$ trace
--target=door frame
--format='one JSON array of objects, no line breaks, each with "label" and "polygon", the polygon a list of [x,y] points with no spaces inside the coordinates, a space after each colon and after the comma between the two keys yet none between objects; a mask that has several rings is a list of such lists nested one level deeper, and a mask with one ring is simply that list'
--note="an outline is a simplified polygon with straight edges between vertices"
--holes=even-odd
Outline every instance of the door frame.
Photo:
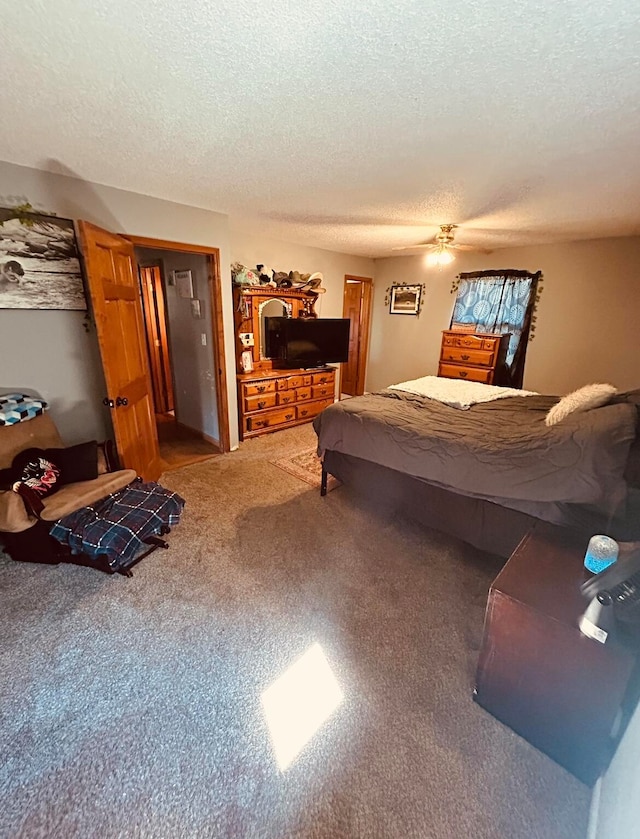
[{"label": "door frame", "polygon": [[348,282],[358,282],[363,286],[362,303],[360,311],[360,335],[358,353],[358,362],[356,378],[356,395],[362,395],[364,391],[371,327],[371,314],[373,291],[373,278],[347,274],[344,276],[343,297],[343,317],[346,317],[345,296]]},{"label": "door frame", "polygon": [[[161,389],[161,384],[158,379],[164,379],[167,400],[174,406],[168,410],[174,410],[176,401],[173,380],[173,362],[171,356],[168,333],[166,293],[165,291],[163,265],[160,259],[138,262],[138,268],[140,277],[143,308],[143,315],[149,355],[151,377],[154,388],[154,406],[157,413],[166,413],[166,411],[159,411],[156,402],[156,381]],[[160,346],[166,356],[163,361],[158,361],[157,354],[151,345],[153,338],[153,328],[150,318],[151,311],[154,310],[158,323],[160,319],[156,301],[158,296],[157,291],[154,295],[155,301],[150,301],[141,272],[152,269],[157,269],[160,277],[160,291],[162,298],[163,315],[161,324],[159,323],[161,335]],[[168,373],[170,381],[170,389],[167,385],[164,370],[157,369],[163,367],[168,366]]]},{"label": "door frame", "polygon": [[229,405],[228,400],[222,300],[222,286],[220,268],[220,253],[218,248],[119,233],[136,247],[166,250],[203,255],[207,258],[209,291],[212,320],[213,356],[217,393],[217,408],[219,435],[219,448],[222,453],[230,451]]}]

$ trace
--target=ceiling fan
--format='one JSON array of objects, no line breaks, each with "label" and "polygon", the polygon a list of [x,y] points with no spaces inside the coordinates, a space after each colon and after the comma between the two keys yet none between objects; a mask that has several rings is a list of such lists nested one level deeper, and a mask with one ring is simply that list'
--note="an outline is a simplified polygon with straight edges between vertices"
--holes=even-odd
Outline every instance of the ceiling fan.
[{"label": "ceiling fan", "polygon": [[439,231],[431,242],[423,243],[417,245],[393,248],[393,250],[428,249],[430,252],[427,257],[428,264],[435,265],[445,265],[451,263],[455,257],[452,250],[471,251],[479,249],[471,245],[458,244],[454,242],[454,230],[459,226],[455,224],[442,224]]}]

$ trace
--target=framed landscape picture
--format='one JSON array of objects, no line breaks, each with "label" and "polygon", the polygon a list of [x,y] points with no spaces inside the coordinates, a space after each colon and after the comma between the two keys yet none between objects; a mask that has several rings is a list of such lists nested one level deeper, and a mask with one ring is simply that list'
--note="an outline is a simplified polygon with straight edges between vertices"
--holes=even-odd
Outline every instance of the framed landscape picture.
[{"label": "framed landscape picture", "polygon": [[390,301],[390,314],[419,315],[420,307],[422,289],[422,285],[393,285],[391,288]]},{"label": "framed landscape picture", "polygon": [[85,311],[87,307],[74,225],[71,220],[40,214],[0,208],[0,309],[68,309]]}]

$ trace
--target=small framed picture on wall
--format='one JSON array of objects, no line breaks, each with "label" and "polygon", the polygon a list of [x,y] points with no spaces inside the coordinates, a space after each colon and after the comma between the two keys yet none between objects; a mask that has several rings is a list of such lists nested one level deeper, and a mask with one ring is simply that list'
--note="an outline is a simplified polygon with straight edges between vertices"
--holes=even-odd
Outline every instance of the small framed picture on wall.
[{"label": "small framed picture on wall", "polygon": [[192,271],[188,270],[182,271],[175,271],[174,275],[178,296],[184,298],[193,298],[194,294],[193,289]]},{"label": "small framed picture on wall", "polygon": [[413,315],[418,315],[420,311],[422,289],[422,285],[394,285],[391,287],[390,302],[390,314]]}]

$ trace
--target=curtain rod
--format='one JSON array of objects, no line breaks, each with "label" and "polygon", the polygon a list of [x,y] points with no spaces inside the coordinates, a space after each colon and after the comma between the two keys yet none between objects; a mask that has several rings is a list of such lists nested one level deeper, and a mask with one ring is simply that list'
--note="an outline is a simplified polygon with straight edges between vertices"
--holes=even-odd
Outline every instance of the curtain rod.
[{"label": "curtain rod", "polygon": [[532,279],[538,279],[542,276],[542,271],[538,271],[534,273],[518,269],[490,269],[490,270],[471,272],[462,272],[457,276],[461,279],[466,279],[487,277],[492,276],[496,276],[500,277],[504,276],[523,277],[528,277]]}]

